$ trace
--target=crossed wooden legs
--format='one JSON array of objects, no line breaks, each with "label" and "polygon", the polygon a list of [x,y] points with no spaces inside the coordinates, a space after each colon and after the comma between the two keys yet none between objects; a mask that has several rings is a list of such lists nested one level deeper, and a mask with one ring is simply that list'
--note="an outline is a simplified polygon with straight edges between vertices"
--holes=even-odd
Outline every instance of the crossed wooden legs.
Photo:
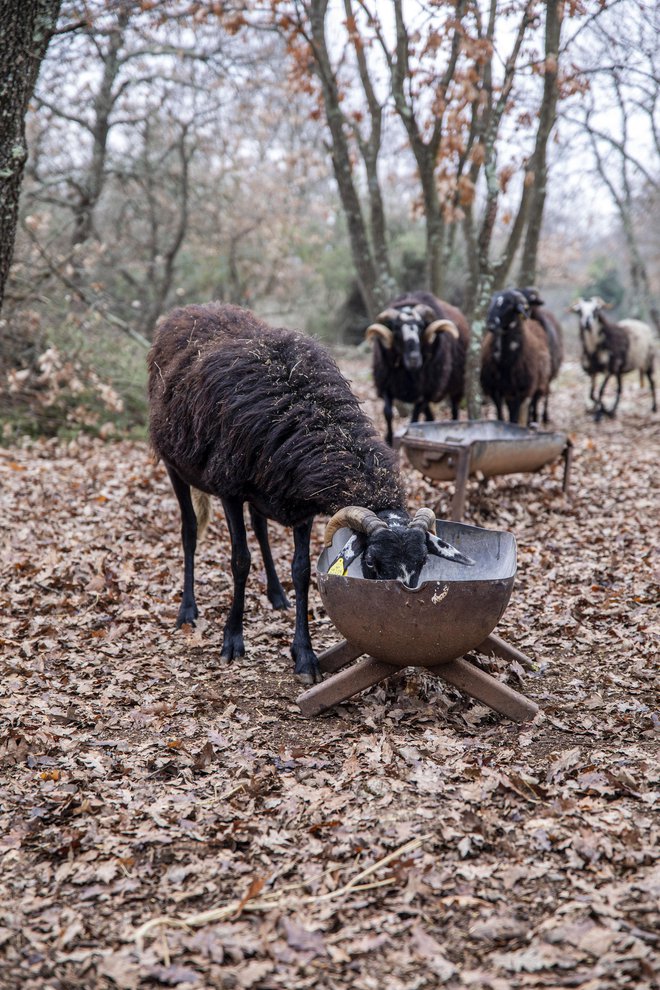
[{"label": "crossed wooden legs", "polygon": [[[362,652],[343,639],[318,657],[321,670],[332,675],[323,682],[308,689],[299,696],[298,703],[303,714],[309,716],[319,714],[383,680],[401,668],[377,660],[368,656],[347,668]],[[522,722],[533,718],[540,708],[536,704],[462,658],[434,666],[430,663],[426,669],[498,712],[515,721]],[[491,633],[476,651],[520,662],[529,669],[532,665],[528,657]]]}]

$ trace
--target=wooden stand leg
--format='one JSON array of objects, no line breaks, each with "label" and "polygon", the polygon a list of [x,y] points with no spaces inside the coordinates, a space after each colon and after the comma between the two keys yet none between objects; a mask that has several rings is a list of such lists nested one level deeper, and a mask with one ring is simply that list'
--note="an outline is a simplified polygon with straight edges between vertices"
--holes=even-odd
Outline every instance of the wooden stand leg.
[{"label": "wooden stand leg", "polygon": [[532,671],[536,670],[536,666],[532,660],[525,654],[515,648],[494,634],[490,634],[479,646],[475,648],[475,652],[482,653],[486,655],[493,655],[509,661],[517,661],[524,669]]},{"label": "wooden stand leg", "polygon": [[389,664],[379,662],[368,656],[362,661],[346,670],[339,672],[325,681],[312,687],[300,695],[297,700],[303,715],[308,716],[316,715],[347,699],[386,678],[400,669]]},{"label": "wooden stand leg", "polygon": [[333,673],[337,671],[359,657],[362,651],[350,645],[346,640],[342,640],[319,655],[318,660],[321,671],[325,673]]},{"label": "wooden stand leg", "polygon": [[451,519],[454,521],[461,521],[464,517],[466,497],[466,490],[469,473],[470,459],[471,450],[469,446],[464,446],[459,451],[457,455],[457,460],[455,490],[452,501],[451,512]]},{"label": "wooden stand leg", "polygon": [[498,712],[517,722],[531,720],[540,708],[533,702],[472,665],[463,658],[431,668],[431,672]]}]

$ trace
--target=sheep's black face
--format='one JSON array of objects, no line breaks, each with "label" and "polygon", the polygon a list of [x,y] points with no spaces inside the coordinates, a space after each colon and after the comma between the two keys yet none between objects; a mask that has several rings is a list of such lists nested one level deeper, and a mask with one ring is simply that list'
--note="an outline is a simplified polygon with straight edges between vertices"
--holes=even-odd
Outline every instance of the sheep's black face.
[{"label": "sheep's black face", "polygon": [[419,586],[421,574],[429,555],[441,557],[463,565],[473,565],[475,561],[463,554],[453,546],[430,533],[414,527],[404,528],[396,527],[374,533],[368,540],[361,561],[363,577],[380,580],[399,580],[407,589],[414,589]]},{"label": "sheep's black face", "polygon": [[502,358],[503,344],[503,337],[510,333],[517,325],[520,315],[529,316],[528,302],[522,293],[514,290],[510,290],[493,295],[487,314],[486,329],[494,335],[493,356],[497,362]]},{"label": "sheep's black face", "polygon": [[509,290],[495,295],[492,299],[487,314],[487,329],[493,331],[506,331],[512,324],[516,323],[519,315],[528,315],[528,303],[524,296],[521,292]]},{"label": "sheep's black face", "polygon": [[394,337],[394,346],[400,355],[404,367],[410,372],[415,372],[422,368],[421,338],[424,327],[423,323],[411,307],[400,311],[400,317],[393,323],[392,330]]},{"label": "sheep's black face", "polygon": [[384,580],[400,580],[408,589],[418,586],[420,576],[428,555],[426,536],[421,530],[382,530],[372,535],[368,542],[362,557],[362,570],[365,578]]}]

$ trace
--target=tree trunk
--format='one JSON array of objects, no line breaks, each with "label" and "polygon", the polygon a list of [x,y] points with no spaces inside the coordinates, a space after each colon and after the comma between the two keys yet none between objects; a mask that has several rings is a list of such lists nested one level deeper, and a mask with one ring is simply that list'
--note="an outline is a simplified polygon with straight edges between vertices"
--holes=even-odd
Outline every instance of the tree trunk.
[{"label": "tree trunk", "polygon": [[23,173],[27,157],[27,148],[24,119],[36,82],[41,64],[57,21],[62,0],[4,0],[0,20],[0,310],[4,297],[4,291],[13,253],[18,214],[19,197]]},{"label": "tree trunk", "polygon": [[563,14],[563,0],[549,0],[546,4],[544,88],[531,171],[534,177],[525,241],[520,265],[519,284],[523,286],[533,284],[536,278],[538,250],[546,195],[547,171],[547,144],[555,123],[558,93],[557,76],[561,27]]},{"label": "tree trunk", "polygon": [[118,10],[116,27],[111,34],[107,51],[103,57],[103,73],[99,89],[93,103],[92,148],[92,156],[87,175],[83,182],[75,212],[72,246],[82,244],[91,237],[93,230],[93,214],[104,187],[106,175],[106,156],[108,136],[110,131],[110,118],[116,97],[113,90],[121,65],[119,55],[130,16],[129,6],[125,5]]},{"label": "tree trunk", "polygon": [[382,302],[378,288],[378,278],[369,242],[359,197],[353,180],[350,149],[344,127],[344,116],[340,106],[340,96],[328,53],[325,31],[325,19],[327,8],[327,0],[312,0],[310,7],[310,18],[315,68],[321,83],[326,118],[332,141],[331,154],[333,168],[347,224],[353,261],[355,265],[358,283],[368,312],[376,312]]}]

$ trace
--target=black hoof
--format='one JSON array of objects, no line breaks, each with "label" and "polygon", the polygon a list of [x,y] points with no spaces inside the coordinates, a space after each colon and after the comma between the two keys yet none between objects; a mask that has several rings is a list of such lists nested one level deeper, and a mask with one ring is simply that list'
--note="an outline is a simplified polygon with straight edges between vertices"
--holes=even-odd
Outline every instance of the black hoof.
[{"label": "black hoof", "polygon": [[288,609],[290,605],[289,601],[284,591],[280,588],[279,590],[271,592],[267,592],[267,596],[274,610],[281,610]]},{"label": "black hoof", "polygon": [[195,603],[191,605],[181,604],[176,622],[176,629],[180,628],[182,625],[187,624],[194,626],[195,622],[199,615],[198,609]]},{"label": "black hoof", "polygon": [[229,637],[225,636],[223,640],[223,644],[221,652],[221,657],[226,660],[232,660],[241,657],[245,655],[244,641],[242,636],[235,636]]},{"label": "black hoof", "polygon": [[302,684],[311,685],[322,681],[323,677],[319,667],[316,655],[310,648],[300,648],[292,647],[292,654],[295,664],[294,673],[297,680]]}]

